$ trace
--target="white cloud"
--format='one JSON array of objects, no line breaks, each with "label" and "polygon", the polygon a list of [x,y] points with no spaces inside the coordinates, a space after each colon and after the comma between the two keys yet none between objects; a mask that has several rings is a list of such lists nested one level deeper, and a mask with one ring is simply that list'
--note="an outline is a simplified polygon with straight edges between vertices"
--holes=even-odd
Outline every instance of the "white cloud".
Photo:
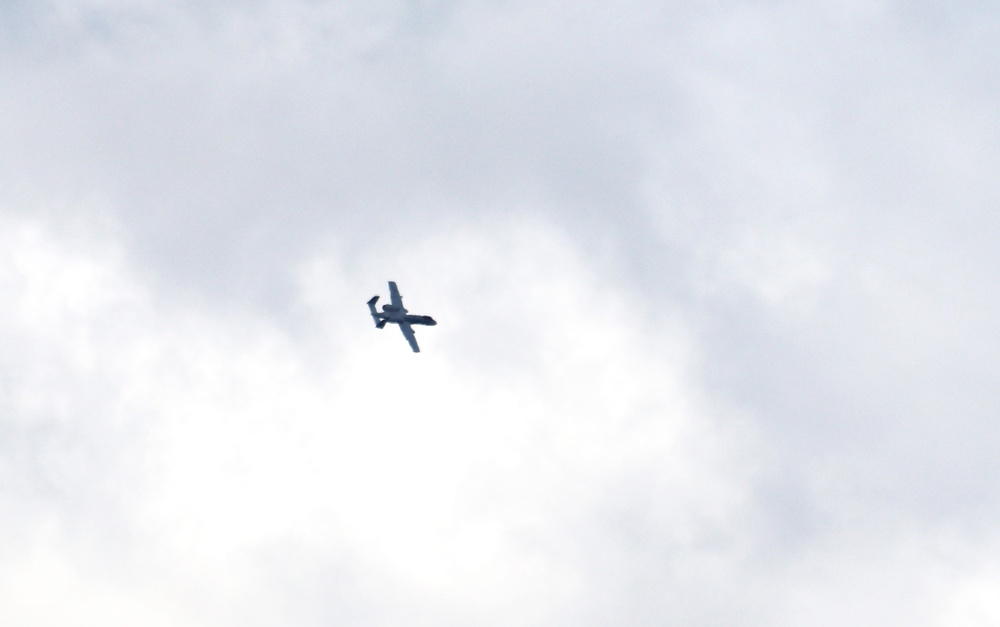
[{"label": "white cloud", "polygon": [[[612,287],[596,285],[577,251],[550,226],[497,223],[490,236],[460,228],[363,261],[363,266],[408,266],[422,281],[398,277],[411,308],[422,302],[443,324],[420,332],[426,352],[414,356],[392,330],[374,331],[364,316],[365,289],[383,290],[383,275],[359,288],[360,276],[343,274],[334,256],[305,265],[302,317],[311,331],[296,339],[266,319],[181,308],[156,301],[113,252],[72,253],[37,224],[21,223],[18,244],[8,248],[6,283],[16,310],[33,312],[20,326],[44,322],[23,353],[48,345],[65,361],[58,379],[17,385],[37,396],[63,394],[62,421],[41,444],[63,459],[54,477],[62,490],[84,487],[74,500],[85,514],[75,522],[61,497],[54,498],[56,532],[38,548],[38,559],[71,561],[74,542],[94,542],[95,527],[112,526],[125,536],[125,555],[115,561],[169,588],[179,576],[203,595],[219,596],[222,616],[248,616],[238,605],[261,585],[253,570],[269,546],[290,544],[315,555],[348,555],[360,574],[414,597],[438,600],[424,611],[521,622],[552,614],[602,581],[575,535],[621,481],[640,479],[658,493],[654,511],[681,544],[696,542],[705,524],[726,526],[740,504],[741,486],[723,452],[733,444],[718,440],[703,400],[690,394],[692,347],[679,320],[659,332],[645,327],[650,315]],[[62,611],[102,617],[106,608],[82,604],[69,595]],[[52,563],[67,587],[79,591],[72,566]],[[34,411],[23,395],[10,402],[11,414],[22,418]],[[88,446],[74,457],[61,438],[75,432]],[[297,602],[293,591],[288,598],[266,598],[278,608]],[[93,464],[110,455],[112,466],[97,474]],[[99,596],[112,606],[128,591]],[[117,504],[111,512],[102,510],[108,497]]]},{"label": "white cloud", "polygon": [[[729,2],[688,8],[637,1],[607,9],[544,3],[257,2],[200,4],[97,1],[5,5],[0,163],[0,373],[0,525],[4,551],[23,546],[8,573],[33,572],[20,586],[7,577],[0,594],[27,617],[47,578],[71,600],[36,620],[134,620],[145,611],[182,624],[556,623],[799,624],[810,617],[865,624],[962,624],[988,620],[995,513],[996,256],[991,238],[996,92],[991,76],[996,15],[981,7],[842,3],[824,8]],[[424,354],[413,356],[393,329],[373,330],[362,304],[390,278],[399,282],[412,309],[434,315],[442,324],[418,331]],[[954,534],[953,547],[929,551],[945,528]]]},{"label": "white cloud", "polygon": [[953,592],[949,601],[949,606],[945,612],[941,624],[947,627],[984,627],[997,624],[1000,620],[1000,601],[997,600],[1000,592],[1000,580],[995,573],[989,573],[981,576],[968,578],[960,583]]}]

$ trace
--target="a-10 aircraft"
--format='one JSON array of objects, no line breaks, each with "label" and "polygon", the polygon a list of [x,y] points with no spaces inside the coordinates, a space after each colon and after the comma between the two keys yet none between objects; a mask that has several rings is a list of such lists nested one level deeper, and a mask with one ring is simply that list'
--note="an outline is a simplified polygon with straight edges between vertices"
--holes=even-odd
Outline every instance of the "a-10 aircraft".
[{"label": "a-10 aircraft", "polygon": [[397,324],[414,352],[420,352],[415,336],[412,325],[422,325],[433,326],[438,323],[430,316],[408,314],[408,310],[403,307],[402,299],[395,282],[390,281],[388,284],[390,292],[390,304],[382,305],[382,312],[377,311],[375,305],[379,298],[378,294],[370,299],[367,303],[377,328],[381,329],[388,323]]}]

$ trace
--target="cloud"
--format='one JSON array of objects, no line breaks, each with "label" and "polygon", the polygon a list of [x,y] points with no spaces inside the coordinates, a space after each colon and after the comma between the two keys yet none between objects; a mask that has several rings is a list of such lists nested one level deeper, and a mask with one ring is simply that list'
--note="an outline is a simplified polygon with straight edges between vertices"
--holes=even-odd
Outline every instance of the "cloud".
[{"label": "cloud", "polygon": [[[436,287],[413,293],[455,325],[428,330],[419,368],[400,337],[370,329],[363,317],[341,328],[355,304],[326,285],[358,285],[357,275],[343,275],[337,258],[319,258],[302,269],[302,315],[312,330],[307,336],[291,337],[269,319],[159,303],[139,282],[113,247],[93,246],[76,253],[37,224],[13,222],[15,237],[5,262],[9,300],[27,314],[16,330],[38,323],[45,333],[28,346],[61,348],[45,361],[59,373],[16,387],[40,397],[68,396],[67,402],[48,408],[47,430],[35,446],[14,438],[13,458],[48,450],[57,466],[25,469],[24,493],[51,482],[56,492],[38,496],[48,530],[23,557],[22,567],[41,569],[70,591],[60,611],[89,620],[157,612],[157,599],[196,596],[185,605],[196,616],[218,612],[224,622],[248,620],[256,613],[276,617],[302,600],[294,589],[271,590],[271,570],[346,568],[366,600],[430,619],[444,612],[479,620],[495,610],[496,620],[537,621],[604,581],[583,549],[594,517],[617,486],[658,493],[656,510],[685,543],[702,535],[701,525],[723,525],[739,502],[739,483],[719,467],[726,442],[707,432],[701,398],[689,397],[682,380],[691,349],[679,323],[656,347],[672,353],[674,366],[664,366],[621,317],[643,318],[610,287],[597,285],[570,243],[542,224],[500,224],[490,238],[461,230],[401,248],[391,266],[407,260],[435,278]],[[80,569],[103,570],[106,606],[84,603]],[[32,415],[31,397],[10,402],[12,416]],[[519,336],[509,319],[533,320],[539,331]],[[460,322],[460,311],[471,302],[483,307],[480,316]],[[77,556],[81,550],[107,544],[108,554]],[[496,263],[511,246],[525,250],[520,257]],[[508,351],[486,329],[507,334]],[[459,298],[480,289],[485,299]],[[140,585],[123,578],[138,571]],[[90,396],[90,406],[68,404]],[[304,343],[330,347],[329,355]],[[21,438],[25,428],[6,427]]]},{"label": "cloud", "polygon": [[[183,4],[96,1],[5,4],[0,169],[0,268],[2,547],[12,558],[0,578],[1,601],[35,623],[223,624],[568,623],[797,624],[812,622],[960,625],[988,622],[996,561],[995,502],[996,256],[993,240],[996,90],[991,74],[996,13],[962,2],[947,11],[886,2],[809,8],[736,2],[693,7],[631,2],[615,7],[509,3],[276,2]],[[418,333],[425,353],[413,357],[394,329],[373,330],[362,304],[389,279],[400,282],[409,306],[442,322]]]}]

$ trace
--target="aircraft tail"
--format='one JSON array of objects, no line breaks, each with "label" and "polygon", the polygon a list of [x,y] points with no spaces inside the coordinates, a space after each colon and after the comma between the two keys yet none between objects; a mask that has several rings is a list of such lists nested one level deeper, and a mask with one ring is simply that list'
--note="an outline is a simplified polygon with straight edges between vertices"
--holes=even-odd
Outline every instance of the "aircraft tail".
[{"label": "aircraft tail", "polygon": [[377,328],[383,328],[385,323],[379,316],[377,311],[375,307],[375,303],[379,300],[379,296],[377,295],[370,299],[367,303],[372,317],[374,321]]}]

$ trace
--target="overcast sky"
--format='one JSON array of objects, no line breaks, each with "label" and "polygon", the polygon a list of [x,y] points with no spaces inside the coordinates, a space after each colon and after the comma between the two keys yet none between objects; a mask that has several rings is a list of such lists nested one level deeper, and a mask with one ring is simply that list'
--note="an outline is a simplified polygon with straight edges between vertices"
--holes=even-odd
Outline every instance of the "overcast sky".
[{"label": "overcast sky", "polygon": [[[1000,624],[1000,182],[1000,7],[981,1],[678,1],[276,0],[12,0],[0,4],[0,617],[17,626],[607,626],[994,626]],[[386,280],[397,280],[411,312],[435,316],[439,326],[416,329],[423,353],[412,354],[396,328],[374,329],[364,302],[387,292]]]}]

